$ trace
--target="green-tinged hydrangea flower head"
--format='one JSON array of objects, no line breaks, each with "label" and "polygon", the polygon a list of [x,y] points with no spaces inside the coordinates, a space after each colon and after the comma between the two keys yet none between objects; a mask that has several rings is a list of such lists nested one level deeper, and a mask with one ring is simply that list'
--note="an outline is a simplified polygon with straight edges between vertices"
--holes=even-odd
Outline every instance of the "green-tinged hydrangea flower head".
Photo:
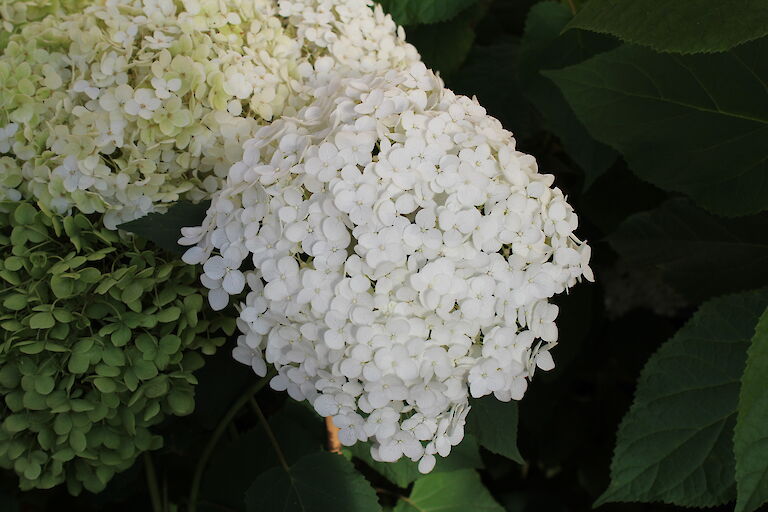
[{"label": "green-tinged hydrangea flower head", "polygon": [[195,371],[203,365],[202,354],[212,354],[224,341],[223,333],[235,328],[230,320],[206,320],[201,314],[204,300],[195,283],[195,269],[173,259],[168,261],[134,242],[122,242],[117,232],[98,227],[85,214],[63,217],[39,209],[26,201],[2,205],[0,221],[0,391],[5,400],[0,405],[0,467],[12,468],[19,476],[22,489],[48,488],[65,481],[73,494],[84,488],[94,492],[101,490],[115,473],[127,469],[142,451],[159,447],[163,440],[150,429],[168,415],[187,415],[194,409]]},{"label": "green-tinged hydrangea flower head", "polygon": [[0,57],[0,153],[13,159],[2,164],[10,178],[0,183],[0,199],[16,199],[19,176],[23,177],[21,193],[32,196],[53,212],[64,213],[76,208],[85,213],[105,212],[104,224],[112,229],[120,223],[137,218],[183,197],[197,202],[218,189],[229,167],[242,158],[242,145],[257,129],[280,115],[294,115],[309,97],[307,84],[336,69],[371,71],[404,67],[419,59],[415,49],[406,43],[391,18],[364,0],[96,0],[80,13],[62,9],[41,18],[41,1],[26,2],[18,9],[4,2],[0,11],[3,23],[13,32]]},{"label": "green-tinged hydrangea flower head", "polygon": [[4,48],[11,34],[26,23],[39,20],[52,13],[70,13],[82,11],[89,0],[0,0],[0,48]]}]

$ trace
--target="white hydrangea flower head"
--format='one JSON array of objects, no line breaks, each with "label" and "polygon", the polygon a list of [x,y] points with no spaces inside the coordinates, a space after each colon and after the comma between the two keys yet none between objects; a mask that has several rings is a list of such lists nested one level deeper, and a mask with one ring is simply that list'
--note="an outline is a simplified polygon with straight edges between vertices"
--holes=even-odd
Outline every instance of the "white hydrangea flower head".
[{"label": "white hydrangea flower head", "polygon": [[[219,188],[231,165],[242,159],[244,142],[252,137],[258,128],[283,115],[294,115],[311,98],[309,85],[326,73],[355,73],[406,67],[420,59],[415,49],[407,43],[390,17],[367,0],[325,1],[303,0],[95,0],[81,11],[55,10],[41,0],[26,0],[16,3],[0,0],[1,35],[8,40],[0,57],[0,116],[7,124],[0,126],[0,156],[14,159],[24,179],[20,191],[41,201],[49,209],[63,213],[76,208],[86,213],[103,211],[108,228],[145,215],[181,198],[200,201]],[[4,190],[19,186],[0,182],[0,194],[14,196]],[[65,5],[84,3],[80,0],[69,0]]]},{"label": "white hydrangea flower head", "polygon": [[263,377],[270,363],[279,371],[270,384],[298,400],[309,400],[320,415],[333,417],[345,446],[370,439],[375,460],[393,462],[404,456],[419,462],[420,471],[427,472],[462,439],[469,397],[492,395],[504,401],[521,399],[536,368],[549,371],[554,365],[548,350],[557,343],[557,307],[548,301],[583,278],[592,280],[589,246],[576,238],[577,217],[550,175],[538,173],[535,158],[517,151],[513,137],[474,100],[453,94],[420,62],[407,69],[325,81],[313,93],[315,100],[295,116],[276,121],[244,144],[243,159],[230,168],[224,188],[215,194],[203,226],[183,229],[181,243],[190,246],[183,259],[192,264],[202,263],[212,306],[221,310],[233,295],[246,290],[238,321],[241,332],[233,356]]}]

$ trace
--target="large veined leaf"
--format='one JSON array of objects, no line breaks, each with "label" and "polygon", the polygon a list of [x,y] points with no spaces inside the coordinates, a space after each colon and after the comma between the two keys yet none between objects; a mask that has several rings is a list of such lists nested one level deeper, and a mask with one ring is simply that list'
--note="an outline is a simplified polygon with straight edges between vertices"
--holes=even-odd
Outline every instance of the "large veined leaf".
[{"label": "large veined leaf", "polygon": [[[535,134],[539,128],[540,117],[523,93],[517,73],[520,50],[519,44],[513,41],[506,41],[491,45],[474,45],[462,66],[446,80],[447,86],[456,93],[471,97],[475,96],[488,113],[498,119],[507,130],[511,131],[518,141],[525,139]],[[550,85],[560,94],[554,85]]]},{"label": "large veined leaf", "polygon": [[[203,479],[202,496],[208,502],[237,509],[242,507],[246,490],[261,473],[280,465],[274,450],[263,429],[259,426],[242,434],[229,444],[223,444],[215,451]],[[322,452],[325,439],[322,428],[322,420],[313,411],[289,399],[275,414],[269,417],[269,424],[277,439],[288,464],[293,464],[309,453]]]},{"label": "large veined leaf", "polygon": [[482,398],[471,400],[471,408],[467,420],[467,432],[473,434],[477,439],[480,445],[491,451],[520,463],[524,461],[517,447],[518,410],[516,402],[501,402],[490,395]]},{"label": "large veined leaf", "polygon": [[261,474],[250,487],[246,495],[246,504],[248,512],[375,512],[381,510],[375,492],[363,476],[356,472],[352,464],[343,456],[326,452],[322,452],[305,456],[292,465],[287,472],[283,467],[275,467]]},{"label": "large veined leaf", "polygon": [[735,469],[732,438],[736,417],[740,380],[755,325],[768,303],[768,289],[717,298],[705,303],[686,325],[651,357],[640,376],[634,402],[619,428],[611,471],[611,485],[596,503],[637,501],[670,503],[685,506],[708,507],[726,503],[735,497]]},{"label": "large veined leaf", "polygon": [[182,227],[196,226],[201,224],[210,205],[210,201],[206,201],[196,204],[186,201],[181,201],[171,206],[165,213],[152,213],[138,219],[119,225],[118,228],[138,235],[143,238],[151,241],[162,248],[175,253],[183,253],[185,248],[178,245],[178,240],[181,236],[180,231]]},{"label": "large veined leaf", "polygon": [[[416,463],[404,457],[394,463],[376,462],[370,455],[370,443],[358,443],[350,448],[352,455],[363,461],[370,467],[399,487],[405,488],[422,476]],[[437,457],[436,466],[431,473],[449,472],[461,469],[475,469],[484,467],[479,452],[479,447],[476,439],[471,435],[466,435],[460,444],[453,447],[448,457]]]},{"label": "large veined leaf", "polygon": [[480,480],[479,475],[473,470],[468,469],[451,472],[435,473],[424,476],[417,480],[409,497],[401,497],[393,512],[504,512],[503,508],[496,502]]},{"label": "large veined leaf", "polygon": [[529,11],[521,44],[518,71],[521,89],[544,118],[550,131],[559,137],[567,153],[585,172],[585,188],[610,167],[618,156],[613,149],[593,139],[576,116],[555,84],[548,78],[541,74],[542,70],[557,69],[580,62],[598,53],[614,47],[615,43],[605,36],[579,31],[571,31],[561,34],[563,29],[571,19],[572,13],[563,3],[546,1],[534,5]]},{"label": "large veined leaf", "polygon": [[472,47],[475,35],[474,30],[470,27],[465,19],[458,18],[447,22],[408,28],[408,42],[412,43],[418,50],[425,64],[432,69],[445,75],[455,72],[463,63]]},{"label": "large veined leaf", "polygon": [[614,35],[626,41],[649,46],[655,50],[685,53],[714,52],[724,51],[739,44],[768,34],[768,3],[763,0],[694,0],[679,1],[660,0],[589,0],[578,13],[569,26]]},{"label": "large veined leaf", "polygon": [[739,407],[734,438],[734,448],[736,460],[737,501],[736,512],[752,512],[768,501],[768,308],[763,314],[758,324],[749,350],[746,368],[742,377],[742,384],[739,401]]},{"label": "large veined leaf", "polygon": [[450,20],[463,10],[475,3],[478,0],[378,0],[386,12],[392,15],[393,19],[400,25],[425,24],[435,23]]},{"label": "large veined leaf", "polygon": [[664,278],[676,289],[688,297],[696,300],[724,293],[755,288],[768,283],[768,215],[762,214],[756,216],[736,219],[726,219],[709,214],[684,199],[670,200],[653,210],[640,213],[626,219],[609,238],[609,242],[628,263],[637,268],[654,268],[660,270]]},{"label": "large veined leaf", "polygon": [[544,73],[555,81],[578,116],[593,136],[619,150],[637,175],[665,189],[683,192],[711,211],[727,215],[746,215],[768,208],[768,95],[768,58],[768,37],[735,48],[727,53],[683,56],[656,53],[642,47],[624,46],[565,69]]}]

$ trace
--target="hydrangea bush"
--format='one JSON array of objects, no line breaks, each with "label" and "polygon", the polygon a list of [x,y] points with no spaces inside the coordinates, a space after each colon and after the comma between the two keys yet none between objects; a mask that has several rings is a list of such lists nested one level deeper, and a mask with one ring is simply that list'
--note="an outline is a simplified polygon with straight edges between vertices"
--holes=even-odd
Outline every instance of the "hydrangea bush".
[{"label": "hydrangea bush", "polygon": [[307,98],[306,80],[319,68],[337,66],[366,72],[401,67],[419,59],[415,49],[406,43],[390,18],[364,1],[329,2],[318,0],[95,0],[84,9],[64,8],[42,17],[55,9],[38,1],[0,4],[4,34],[11,34],[0,59],[0,149],[2,155],[0,199],[16,199],[23,194],[41,201],[46,208],[62,214],[75,208],[85,213],[106,212],[104,223],[111,228],[183,198],[199,201],[217,190],[230,165],[241,159],[243,143],[262,125],[281,115],[294,115]]},{"label": "hydrangea bush", "polygon": [[243,159],[229,169],[226,184],[214,197],[203,226],[183,229],[182,245],[192,245],[183,258],[190,264],[202,263],[212,308],[222,309],[233,295],[248,291],[237,322],[242,332],[233,356],[264,376],[270,363],[278,369],[271,386],[312,403],[318,414],[333,417],[344,445],[372,439],[372,458],[392,463],[404,456],[419,462],[419,470],[426,473],[462,439],[469,398],[492,394],[499,400],[521,399],[537,367],[548,371],[554,364],[549,349],[557,342],[557,307],[548,301],[584,277],[591,281],[590,248],[576,237],[577,217],[550,175],[539,173],[535,159],[516,150],[515,139],[475,101],[453,93],[420,62],[407,70],[319,80],[311,103],[294,117],[280,119],[243,144]]},{"label": "hydrangea bush", "polygon": [[16,470],[22,489],[49,488],[64,481],[73,494],[84,488],[98,493],[116,472],[128,469],[142,451],[159,447],[163,440],[150,429],[168,415],[187,415],[194,409],[195,370],[203,366],[202,354],[210,354],[225,341],[221,330],[232,332],[235,323],[225,317],[210,322],[202,314],[204,297],[199,293],[194,269],[174,259],[167,259],[137,243],[121,241],[116,232],[101,227],[83,214],[64,217],[40,210],[27,201],[5,205],[0,216],[0,392],[4,398],[0,408],[0,467]]}]

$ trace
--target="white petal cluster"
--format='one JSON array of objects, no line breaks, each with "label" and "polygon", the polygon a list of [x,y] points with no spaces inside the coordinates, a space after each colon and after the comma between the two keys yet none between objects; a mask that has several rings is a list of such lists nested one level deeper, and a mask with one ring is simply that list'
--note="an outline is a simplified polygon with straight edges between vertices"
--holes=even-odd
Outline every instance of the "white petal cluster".
[{"label": "white petal cluster", "polygon": [[475,101],[452,93],[419,62],[408,69],[326,81],[313,92],[315,100],[295,116],[276,121],[244,144],[243,159],[230,168],[224,188],[216,194],[202,227],[185,228],[180,243],[192,246],[183,257],[189,264],[203,263],[203,281],[214,309],[224,308],[231,295],[247,292],[238,321],[242,333],[233,356],[264,376],[270,363],[278,370],[271,387],[312,403],[318,414],[333,417],[345,446],[371,438],[374,459],[393,462],[406,455],[426,473],[462,439],[469,398],[492,394],[502,401],[521,398],[536,367],[548,371],[554,364],[548,350],[557,342],[557,307],[547,301],[584,277],[591,280],[589,247],[574,236],[578,219],[549,174],[538,174],[535,158],[515,150],[515,139]]},{"label": "white petal cluster", "polygon": [[[41,0],[1,1],[0,47],[0,157],[10,159],[13,176],[24,176],[21,193],[32,196],[54,211],[106,212],[107,227],[142,216],[180,198],[202,200],[218,189],[230,166],[243,158],[243,145],[258,129],[281,115],[294,115],[310,98],[306,84],[330,69],[366,72],[380,69],[403,68],[419,60],[416,50],[406,43],[392,20],[366,0],[94,0],[83,10],[64,10],[44,16],[55,8]],[[15,177],[11,184],[0,183],[0,196],[20,195],[6,191],[19,186]]]}]

